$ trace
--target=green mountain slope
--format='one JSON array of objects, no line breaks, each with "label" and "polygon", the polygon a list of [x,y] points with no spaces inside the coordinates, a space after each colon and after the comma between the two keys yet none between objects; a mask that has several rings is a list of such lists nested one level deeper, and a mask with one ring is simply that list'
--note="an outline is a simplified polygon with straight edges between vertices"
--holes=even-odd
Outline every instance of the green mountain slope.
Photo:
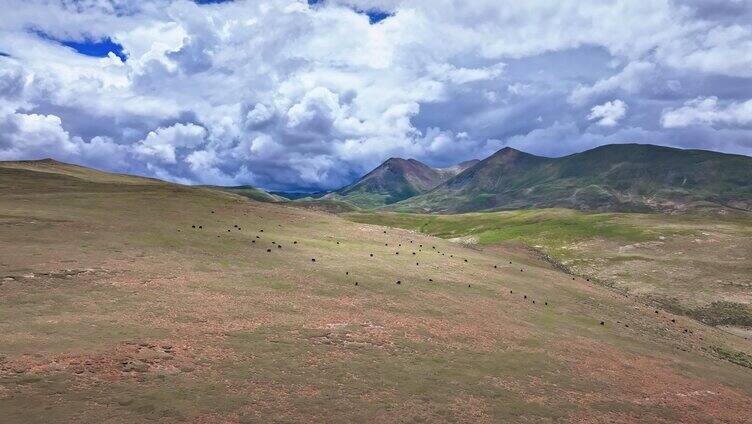
[{"label": "green mountain slope", "polygon": [[439,212],[443,213],[540,207],[565,207],[583,210],[614,211],[671,211],[723,207],[748,211],[752,210],[752,157],[697,150],[685,150],[649,145],[621,144],[603,146],[584,152],[560,158],[545,158],[521,152],[511,148],[505,148],[430,191],[393,205],[392,209],[406,211]]},{"label": "green mountain slope", "polygon": [[362,208],[371,208],[393,203],[421,194],[437,186],[477,163],[479,161],[469,161],[447,168],[432,168],[414,159],[391,158],[352,184],[325,196],[329,199],[343,200]]},{"label": "green mountain slope", "polygon": [[201,186],[206,188],[223,191],[235,194],[254,200],[265,202],[285,202],[289,199],[279,195],[270,193],[258,188],[251,186]]}]

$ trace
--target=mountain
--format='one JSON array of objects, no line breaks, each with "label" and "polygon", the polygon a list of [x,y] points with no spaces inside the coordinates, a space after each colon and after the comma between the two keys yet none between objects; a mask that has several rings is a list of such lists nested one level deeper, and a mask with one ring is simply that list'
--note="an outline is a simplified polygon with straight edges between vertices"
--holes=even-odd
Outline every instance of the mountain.
[{"label": "mountain", "polygon": [[390,206],[394,210],[446,213],[541,207],[564,207],[584,210],[607,211],[673,211],[690,209],[722,207],[752,211],[752,157],[699,150],[686,150],[651,145],[629,144],[603,146],[577,154],[559,158],[540,157],[507,147],[427,192]]},{"label": "mountain", "polygon": [[359,207],[371,208],[394,203],[426,192],[455,176],[470,167],[476,165],[479,161],[475,160],[467,161],[448,168],[433,168],[413,159],[390,158],[373,170],[352,184],[329,194],[324,198],[343,200]]}]

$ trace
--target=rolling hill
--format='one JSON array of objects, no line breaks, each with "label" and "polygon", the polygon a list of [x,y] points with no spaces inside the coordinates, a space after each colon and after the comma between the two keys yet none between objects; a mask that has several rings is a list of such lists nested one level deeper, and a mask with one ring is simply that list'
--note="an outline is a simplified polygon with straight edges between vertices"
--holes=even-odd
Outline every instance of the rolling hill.
[{"label": "rolling hill", "polygon": [[340,215],[356,222],[398,227],[490,249],[500,246],[519,245],[539,254],[558,268],[574,274],[588,276],[592,281],[668,311],[694,318],[710,325],[722,326],[726,330],[752,338],[752,220],[745,214],[707,215],[703,214],[623,213],[597,213],[551,208],[508,211],[434,215],[370,211],[360,211]]},{"label": "rolling hill", "polygon": [[247,185],[243,186],[199,186],[205,188],[224,191],[230,193],[236,194],[253,200],[264,202],[285,202],[290,200],[280,195],[268,192],[262,189]]},{"label": "rolling hill", "polygon": [[752,347],[747,340],[682,316],[664,312],[560,270],[522,248],[466,246],[413,231],[363,223],[279,203],[258,202],[225,192],[99,172],[60,163],[0,164],[0,409],[3,423],[248,422],[746,422],[752,400]]},{"label": "rolling hill", "polygon": [[752,157],[697,150],[686,150],[649,145],[631,144],[603,145],[588,151],[559,158],[549,158],[532,155],[508,147],[503,149],[433,189],[390,206],[393,210],[444,213],[548,207],[563,207],[584,210],[607,211],[676,211],[706,208],[724,208],[752,211]]},{"label": "rolling hill", "polygon": [[466,161],[448,168],[433,168],[413,159],[390,158],[373,170],[355,182],[328,195],[324,198],[343,200],[359,207],[371,208],[393,203],[409,198],[428,191],[477,163],[477,160]]}]

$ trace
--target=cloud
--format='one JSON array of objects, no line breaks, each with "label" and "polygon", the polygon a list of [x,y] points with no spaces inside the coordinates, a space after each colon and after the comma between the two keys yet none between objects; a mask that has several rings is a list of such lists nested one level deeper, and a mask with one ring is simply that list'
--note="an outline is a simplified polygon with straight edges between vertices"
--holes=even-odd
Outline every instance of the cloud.
[{"label": "cloud", "polygon": [[61,119],[55,115],[29,114],[5,111],[7,113],[0,112],[0,160],[37,159],[52,157],[76,163],[84,163],[109,169],[121,169],[127,166],[127,148],[116,144],[112,140],[105,137],[96,137],[86,143],[81,137],[72,136],[63,128]]},{"label": "cloud", "polygon": [[628,64],[617,74],[610,77],[598,80],[595,84],[589,86],[583,85],[579,85],[571,94],[568,98],[569,102],[575,104],[581,104],[585,103],[590,99],[599,95],[612,93],[617,90],[627,93],[635,93],[642,87],[644,78],[655,69],[655,65],[648,62],[637,61]]},{"label": "cloud", "polygon": [[290,107],[287,112],[287,127],[302,131],[311,131],[326,134],[331,131],[335,120],[342,116],[339,99],[337,95],[325,87],[316,87],[305,94],[301,100]]},{"label": "cloud", "polygon": [[272,109],[261,103],[257,103],[253,108],[247,112],[245,119],[246,127],[250,129],[256,129],[263,125],[267,123],[274,117],[274,113]]},{"label": "cloud", "polygon": [[429,68],[432,73],[439,79],[443,81],[450,81],[456,84],[464,84],[473,82],[491,80],[499,76],[503,71],[506,65],[503,63],[498,63],[491,66],[480,68],[470,68],[456,67],[450,64],[440,64],[434,65]]},{"label": "cloud", "polygon": [[590,113],[587,118],[591,121],[597,120],[596,124],[605,127],[614,127],[626,114],[628,107],[622,100],[617,99],[605,103],[601,105],[597,105],[592,108]]},{"label": "cloud", "polygon": [[551,125],[505,139],[506,145],[531,153],[550,157],[563,156],[593,148],[606,144],[620,144],[627,143],[652,144],[684,148],[715,150],[730,153],[737,153],[752,155],[752,143],[746,131],[735,129],[716,129],[711,127],[701,126],[692,129],[680,128],[661,131],[656,131],[636,126],[624,126],[610,132],[583,130],[573,123],[555,122]]},{"label": "cloud", "polygon": [[165,128],[159,128],[155,131],[149,132],[145,139],[138,142],[134,145],[134,153],[148,161],[153,159],[169,164],[175,164],[177,160],[176,150],[181,149],[193,149],[203,144],[206,136],[206,130],[202,127],[189,122],[188,124],[178,124]]},{"label": "cloud", "polygon": [[20,154],[37,157],[52,154],[67,156],[75,155],[79,149],[80,140],[72,139],[68,133],[62,128],[60,118],[54,115],[12,113],[4,116],[0,124],[0,132],[2,136],[0,143],[0,157],[11,158]]},{"label": "cloud", "polygon": [[23,70],[17,67],[9,67],[7,68],[0,68],[0,99],[9,100],[16,99],[20,97],[26,84],[26,76],[23,71]]},{"label": "cloud", "polygon": [[752,99],[742,103],[732,102],[723,107],[719,105],[719,99],[713,96],[704,98],[697,98],[687,102],[682,107],[674,109],[665,109],[661,117],[661,123],[664,128],[673,128],[686,127],[692,125],[704,124],[711,125],[734,125],[745,126],[752,125]]},{"label": "cloud", "polygon": [[[700,1],[565,0],[558,2],[500,2],[496,0],[332,0],[311,5],[305,0],[240,0],[203,5],[188,0],[51,2],[44,0],[9,0],[0,19],[0,121],[0,152],[7,160],[50,156],[86,165],[192,183],[251,184],[274,189],[331,188],[346,184],[390,156],[411,156],[442,167],[463,159],[484,156],[506,143],[519,143],[540,153],[553,154],[620,140],[611,137],[620,134],[634,140],[745,152],[744,133],[751,140],[744,102],[752,93],[752,42],[747,1],[710,7]],[[88,40],[110,40],[123,48],[127,58],[86,56],[60,43],[80,46]],[[374,25],[361,11],[383,11],[391,16]],[[709,109],[691,102],[718,97]],[[722,126],[726,139],[712,126]]]}]

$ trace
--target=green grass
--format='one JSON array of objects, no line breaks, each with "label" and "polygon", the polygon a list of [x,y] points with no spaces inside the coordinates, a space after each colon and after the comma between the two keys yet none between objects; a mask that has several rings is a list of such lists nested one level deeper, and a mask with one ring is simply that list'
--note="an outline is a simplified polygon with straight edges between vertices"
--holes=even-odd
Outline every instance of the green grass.
[{"label": "green grass", "polygon": [[715,301],[707,305],[701,307],[689,308],[678,300],[674,298],[655,298],[653,300],[664,308],[678,314],[689,316],[699,321],[712,326],[734,326],[739,327],[752,328],[752,307],[749,305],[735,302],[725,301]]},{"label": "green grass", "polygon": [[560,209],[537,210],[449,215],[430,215],[399,213],[352,213],[344,216],[352,221],[404,228],[444,238],[451,238],[472,236],[481,244],[493,244],[506,241],[519,241],[532,246],[541,246],[549,252],[559,250],[564,244],[595,238],[606,238],[632,243],[651,240],[657,237],[652,231],[618,220],[618,214],[592,214]]},{"label": "green grass", "polygon": [[735,351],[730,350],[726,348],[717,346],[713,346],[712,351],[718,356],[723,359],[738,365],[748,368],[752,368],[752,356],[749,355],[743,352]]},{"label": "green grass", "polygon": [[222,191],[242,196],[252,200],[264,202],[284,202],[289,200],[281,196],[269,193],[261,189],[250,186],[200,186],[209,189]]},{"label": "green grass", "polygon": [[332,213],[343,213],[356,211],[361,208],[338,197],[328,199],[315,199],[307,198],[295,200],[291,202],[291,205],[308,209]]},{"label": "green grass", "polygon": [[362,191],[357,191],[343,195],[336,194],[332,196],[332,200],[336,200],[342,202],[351,204],[359,208],[370,209],[379,207],[388,204],[393,203],[395,200],[391,198],[391,195],[387,194],[366,192]]},{"label": "green grass", "polygon": [[[624,293],[636,290],[646,300],[674,313],[688,316],[712,326],[725,325],[752,328],[751,296],[743,288],[751,271],[749,253],[752,248],[752,221],[736,214],[726,216],[676,215],[620,213],[590,213],[564,209],[536,209],[531,210],[440,215],[385,212],[363,212],[344,214],[347,219],[358,222],[403,228],[448,239],[459,239],[466,243],[488,246],[512,242],[521,244],[542,253],[557,266],[575,274],[586,275],[608,287]],[[705,247],[708,242],[716,243],[717,248]]]}]

